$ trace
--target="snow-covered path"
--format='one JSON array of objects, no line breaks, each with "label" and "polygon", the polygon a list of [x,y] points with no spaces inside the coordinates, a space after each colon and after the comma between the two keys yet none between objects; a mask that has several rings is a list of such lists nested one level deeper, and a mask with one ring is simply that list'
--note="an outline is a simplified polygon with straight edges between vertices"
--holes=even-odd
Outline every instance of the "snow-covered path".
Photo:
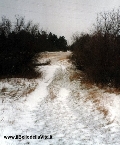
[{"label": "snow-covered path", "polygon": [[[110,94],[103,92],[103,90],[99,90],[96,88],[87,89],[80,85],[80,81],[70,81],[70,76],[72,72],[72,66],[70,62],[66,59],[70,52],[63,53],[62,51],[57,53],[49,53],[43,61],[50,59],[52,64],[48,65],[39,67],[43,73],[43,77],[37,80],[38,84],[37,88],[32,93],[27,96],[23,96],[17,99],[5,97],[0,99],[0,144],[3,145],[11,144],[12,145],[28,145],[26,144],[35,145],[120,145],[120,115],[119,111],[120,107],[120,95]],[[11,135],[34,135],[52,135],[52,139],[9,139],[5,139],[4,136],[9,136]],[[92,92],[97,90],[98,97],[103,97],[98,102],[100,104],[94,103],[94,100],[89,98]],[[104,115],[106,110],[108,111],[106,116]],[[102,110],[98,109],[98,106],[102,108]]]}]

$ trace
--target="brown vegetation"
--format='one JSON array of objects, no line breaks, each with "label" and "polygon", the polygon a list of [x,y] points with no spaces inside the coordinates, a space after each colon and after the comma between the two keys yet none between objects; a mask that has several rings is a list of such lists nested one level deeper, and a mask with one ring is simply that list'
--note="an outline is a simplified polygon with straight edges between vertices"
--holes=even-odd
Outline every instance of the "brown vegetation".
[{"label": "brown vegetation", "polygon": [[82,34],[78,37],[77,35],[75,39],[75,40],[70,49],[74,52],[73,53],[72,59],[77,68],[81,70],[85,73],[86,77],[89,81],[93,82],[102,86],[108,85],[110,87],[116,87],[116,88],[120,86],[120,37],[120,27],[119,23],[120,19],[120,14],[119,10],[116,11],[114,10],[110,12],[101,13],[98,15],[97,20],[95,26],[95,28],[91,34]]}]

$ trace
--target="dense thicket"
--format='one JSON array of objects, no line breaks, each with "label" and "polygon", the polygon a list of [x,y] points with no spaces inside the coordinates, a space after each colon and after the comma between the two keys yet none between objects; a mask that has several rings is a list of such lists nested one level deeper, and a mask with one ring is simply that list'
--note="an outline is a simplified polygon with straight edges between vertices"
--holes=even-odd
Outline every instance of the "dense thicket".
[{"label": "dense thicket", "polygon": [[0,77],[4,77],[2,76],[9,77],[16,77],[14,76],[21,77],[35,77],[38,75],[35,71],[35,58],[38,53],[44,51],[57,51],[61,50],[62,51],[66,51],[67,47],[67,42],[64,37],[64,36],[57,37],[57,35],[51,33],[51,31],[48,35],[47,32],[43,31],[39,31],[38,25],[33,25],[31,21],[29,21],[26,25],[24,18],[20,17],[16,17],[16,20],[12,26],[12,24],[10,20],[5,17],[2,17],[2,21],[0,23]]},{"label": "dense thicket", "polygon": [[71,47],[71,48],[73,52],[73,59],[75,63],[78,68],[84,71],[88,79],[91,80],[96,83],[100,83],[103,85],[108,84],[112,86],[119,87],[120,85],[120,14],[119,10],[116,11],[114,10],[110,12],[101,13],[97,16],[97,20],[96,22],[94,31],[90,34],[81,34],[78,38],[77,36]]}]

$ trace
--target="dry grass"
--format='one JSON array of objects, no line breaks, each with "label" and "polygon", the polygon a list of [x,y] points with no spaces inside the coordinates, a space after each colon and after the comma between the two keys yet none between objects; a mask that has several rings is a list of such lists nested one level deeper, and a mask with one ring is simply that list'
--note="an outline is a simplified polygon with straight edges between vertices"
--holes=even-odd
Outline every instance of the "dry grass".
[{"label": "dry grass", "polygon": [[101,113],[103,113],[104,117],[108,117],[107,116],[109,112],[106,108],[103,108],[99,106],[98,108],[97,106],[97,110]]},{"label": "dry grass", "polygon": [[64,60],[69,59],[70,54],[67,52],[48,52],[50,53],[44,52],[46,53],[41,53],[40,58],[52,59],[55,58],[59,61],[60,61]]},{"label": "dry grass", "polygon": [[113,121],[108,121],[106,125],[109,125],[113,123],[115,119],[111,120]]},{"label": "dry grass", "polygon": [[104,115],[105,119],[107,117],[109,113],[108,109],[104,106],[102,102],[103,100],[102,101],[103,97],[103,94],[99,93],[98,92],[93,90],[94,91],[90,91],[88,94],[88,96],[85,101],[86,102],[89,100],[91,100],[94,104],[97,110]]},{"label": "dry grass", "polygon": [[49,96],[51,100],[53,100],[57,97],[54,93],[52,88],[50,88],[49,91]]},{"label": "dry grass", "polygon": [[6,92],[7,88],[5,87],[4,86],[1,90],[1,92]]},{"label": "dry grass", "polygon": [[[80,80],[80,84],[81,88],[86,90],[88,92],[87,95],[86,97],[85,95],[85,100],[83,101],[87,102],[89,101],[93,102],[93,104],[95,108],[95,110],[97,110],[102,114],[103,114],[105,118],[107,118],[109,114],[109,111],[103,102],[103,100],[105,100],[104,96],[105,97],[106,97],[105,94],[105,93],[110,92],[108,93],[112,93],[116,91],[116,93],[119,93],[119,90],[117,89],[109,88],[111,87],[106,88],[102,86],[99,84],[100,85],[96,85],[91,81],[87,79],[87,78],[82,71],[78,71],[74,70],[73,71],[70,76],[70,78],[69,76],[71,83],[72,81],[76,81]],[[73,96],[78,98],[76,99],[80,98],[79,95],[80,97],[79,93],[75,96]]]},{"label": "dry grass", "polygon": [[36,88],[36,87],[32,88],[31,88],[27,90],[27,94],[29,94],[33,92]]},{"label": "dry grass", "polygon": [[36,89],[37,83],[35,79],[23,79],[17,78],[13,78],[11,79],[3,79],[0,81],[0,85],[4,87],[1,87],[0,89],[0,93],[3,95],[1,96],[13,98],[17,98],[21,97],[26,96],[31,93]]},{"label": "dry grass", "polygon": [[56,53],[53,52],[53,53],[48,52],[50,53],[45,52],[40,54],[40,58],[47,58],[56,57],[57,56]]},{"label": "dry grass", "polygon": [[9,94],[11,97],[15,97],[17,95],[17,91],[15,90],[13,90],[9,92]]},{"label": "dry grass", "polygon": [[70,55],[66,54],[65,54],[61,56],[59,56],[59,61],[70,60]]},{"label": "dry grass", "polygon": [[49,60],[46,61],[42,63],[35,64],[35,66],[39,66],[50,65],[51,61]]},{"label": "dry grass", "polygon": [[119,95],[120,93],[120,88],[116,88],[107,86],[105,87],[100,87],[98,88],[104,89],[106,93],[111,93],[109,94],[113,93],[117,95]]},{"label": "dry grass", "polygon": [[59,57],[58,61],[59,59],[59,61],[63,61],[67,59],[65,56],[63,57]]},{"label": "dry grass", "polygon": [[22,96],[26,96],[33,92],[36,88],[37,87],[33,87],[29,88],[25,89],[25,91],[20,95]]},{"label": "dry grass", "polygon": [[80,80],[81,76],[81,73],[79,72],[74,71],[70,76],[69,78],[71,80],[69,81]]},{"label": "dry grass", "polygon": [[97,105],[100,104],[100,99],[101,95],[99,93],[92,91],[90,92],[89,93],[89,94],[86,99],[85,101],[91,100],[91,101]]},{"label": "dry grass", "polygon": [[[88,100],[92,101],[95,107],[99,112],[103,114],[105,118],[106,118],[109,112],[108,111],[102,103],[103,96],[104,95],[97,90],[100,88],[96,89],[94,88],[93,84],[89,81],[85,79],[84,78],[84,74],[82,72],[78,72],[74,71],[71,75],[70,77],[70,81],[75,81],[73,80],[77,81],[75,80],[81,80],[81,84],[83,88],[84,85],[84,87],[88,93],[88,95],[85,100],[85,102],[90,101]],[[79,93],[78,92],[77,96],[74,97],[77,97],[79,98]]]},{"label": "dry grass", "polygon": [[104,90],[105,93],[111,93],[109,94],[113,93],[117,95],[119,95],[120,93],[120,88],[117,88],[109,86],[109,84],[107,85],[103,85],[99,83],[100,84],[96,84],[91,80],[87,79],[87,77],[83,74],[85,73],[80,73],[82,74],[81,81],[81,85],[83,85],[88,89],[94,88],[95,86],[99,89],[97,90]]},{"label": "dry grass", "polygon": [[77,71],[79,70],[75,71],[75,69],[72,74],[71,72],[70,78],[69,76],[70,81],[76,81],[80,80],[82,86],[84,86],[84,88],[89,89],[93,88],[93,86],[94,84],[86,78],[85,74],[81,71]]},{"label": "dry grass", "polygon": [[88,90],[92,88],[94,89],[95,85],[98,89],[99,90],[104,90],[105,93],[111,93],[109,94],[113,93],[117,95],[120,95],[120,88],[111,87],[108,85],[104,86],[101,84],[96,84],[91,81],[92,80],[87,79],[87,78],[83,72],[81,71],[75,71],[75,69],[73,73],[71,73],[71,74],[69,78],[70,78],[70,82],[71,81],[77,80],[76,81],[80,80],[81,84],[81,86],[84,86],[84,88],[88,89]]}]

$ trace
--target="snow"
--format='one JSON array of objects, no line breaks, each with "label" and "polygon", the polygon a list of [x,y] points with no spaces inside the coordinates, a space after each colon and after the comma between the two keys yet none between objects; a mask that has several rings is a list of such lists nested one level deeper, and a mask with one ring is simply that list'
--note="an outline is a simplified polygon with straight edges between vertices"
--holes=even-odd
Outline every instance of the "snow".
[{"label": "snow", "polygon": [[[18,79],[1,80],[0,85],[0,145],[25,145],[29,144],[34,145],[99,145],[120,145],[120,112],[119,114],[120,106],[120,94],[110,93],[103,89],[100,89],[96,86],[92,86],[88,88],[78,80],[70,80],[70,75],[76,71],[72,65],[68,60],[68,56],[72,53],[68,51],[69,52],[49,52],[43,53],[43,58],[39,62],[44,62],[50,60],[50,64],[42,66],[38,66],[43,75],[42,77],[36,80]],[[52,139],[4,139],[4,136],[11,136],[11,135],[15,136],[16,135],[52,135]]]}]

